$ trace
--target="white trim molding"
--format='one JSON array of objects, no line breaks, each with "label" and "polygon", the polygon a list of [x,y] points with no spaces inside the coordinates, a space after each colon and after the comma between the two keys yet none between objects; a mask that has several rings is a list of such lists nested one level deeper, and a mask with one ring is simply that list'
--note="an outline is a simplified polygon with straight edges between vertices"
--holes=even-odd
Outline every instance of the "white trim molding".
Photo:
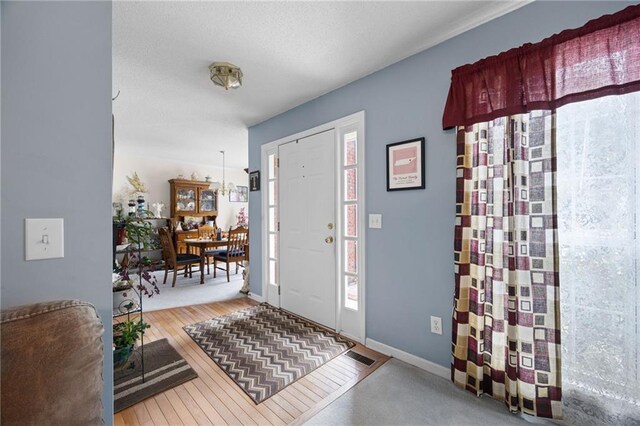
[{"label": "white trim molding", "polygon": [[391,356],[426,371],[446,379],[450,381],[451,375],[451,370],[440,365],[388,345],[379,342],[367,337],[365,346],[371,349],[386,355]]},{"label": "white trim molding", "polygon": [[[279,259],[278,253],[271,253],[269,246],[269,237],[270,233],[269,226],[269,207],[270,190],[269,181],[273,180],[277,186],[277,171],[274,178],[270,179],[269,160],[269,156],[273,154],[277,165],[278,160],[278,145],[269,143],[261,146],[261,169],[264,173],[261,173],[261,209],[262,229],[261,233],[262,237],[262,296],[263,300],[276,307],[280,307],[279,296],[277,296],[278,301],[274,300],[275,294],[269,294],[270,290],[275,290],[273,286],[269,286],[270,272],[270,262],[273,257],[278,263]],[[275,283],[279,286],[279,282],[278,271],[276,271]],[[275,170],[279,169],[276,165]]]},{"label": "white trim molding", "polygon": [[247,297],[250,299],[251,299],[258,302],[259,303],[263,303],[265,302],[265,298],[262,296],[250,293]]}]

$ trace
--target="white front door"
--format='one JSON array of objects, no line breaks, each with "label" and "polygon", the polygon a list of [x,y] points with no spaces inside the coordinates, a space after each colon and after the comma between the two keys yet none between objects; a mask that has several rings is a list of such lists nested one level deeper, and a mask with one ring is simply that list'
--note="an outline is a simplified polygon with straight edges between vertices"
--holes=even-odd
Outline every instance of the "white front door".
[{"label": "white front door", "polygon": [[327,131],[284,144],[280,145],[278,149],[279,165],[279,206],[280,306],[285,309],[333,329],[336,329],[336,290],[335,217],[335,130]]}]

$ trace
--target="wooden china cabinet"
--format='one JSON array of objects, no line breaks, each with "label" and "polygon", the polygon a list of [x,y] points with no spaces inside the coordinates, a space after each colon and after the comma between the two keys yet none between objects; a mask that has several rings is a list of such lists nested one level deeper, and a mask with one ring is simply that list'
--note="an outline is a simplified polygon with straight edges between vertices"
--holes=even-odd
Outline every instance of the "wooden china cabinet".
[{"label": "wooden china cabinet", "polygon": [[[211,184],[207,182],[179,179],[170,179],[170,201],[171,205],[170,212],[173,223],[184,222],[186,217],[200,218],[201,222],[211,221],[215,221],[217,216],[218,196],[217,191],[210,188]],[[187,238],[198,238],[197,230],[184,230],[175,232],[176,240],[176,248],[178,253],[182,253],[186,252],[186,247],[183,241]]]}]

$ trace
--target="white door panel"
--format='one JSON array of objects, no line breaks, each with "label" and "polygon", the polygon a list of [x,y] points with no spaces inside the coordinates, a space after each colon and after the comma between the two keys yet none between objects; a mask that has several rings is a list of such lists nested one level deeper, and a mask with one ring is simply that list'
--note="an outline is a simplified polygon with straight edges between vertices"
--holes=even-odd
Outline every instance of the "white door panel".
[{"label": "white door panel", "polygon": [[280,167],[279,172],[280,189],[279,193],[280,241],[280,306],[283,308],[331,328],[336,329],[336,285],[335,242],[325,242],[326,237],[335,238],[335,228],[330,230],[327,224],[335,224],[335,132],[331,130],[279,146]]}]

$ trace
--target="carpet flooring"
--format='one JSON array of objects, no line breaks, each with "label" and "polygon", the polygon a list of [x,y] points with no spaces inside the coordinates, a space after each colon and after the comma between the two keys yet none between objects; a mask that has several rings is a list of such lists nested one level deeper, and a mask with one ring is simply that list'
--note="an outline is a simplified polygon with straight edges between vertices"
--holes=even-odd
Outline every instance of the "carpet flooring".
[{"label": "carpet flooring", "polygon": [[419,369],[396,359],[391,359],[368,377],[308,421],[306,425],[451,425],[459,426],[468,425],[523,425],[530,424],[518,416],[510,414],[504,405],[487,397],[478,398],[470,393],[455,387],[450,381]]},{"label": "carpet flooring", "polygon": [[184,329],[215,363],[257,404],[267,399],[297,380],[354,346],[354,344],[303,319],[269,305],[263,304],[198,323],[185,326]]},{"label": "carpet flooring", "polygon": [[167,339],[161,339],[144,345],[145,380],[143,383],[141,373],[140,352],[134,353],[135,367],[122,369],[114,371],[114,412],[118,412],[158,393],[163,392],[189,380],[196,378],[197,374],[175,349],[168,343]]},{"label": "carpet flooring", "polygon": [[218,276],[214,280],[212,271],[211,275],[205,275],[205,283],[201,286],[199,272],[193,274],[192,278],[186,278],[181,275],[178,276],[175,288],[171,287],[172,273],[170,273],[166,284],[161,284],[164,276],[164,271],[157,271],[155,274],[158,280],[158,287],[161,293],[149,298],[144,298],[143,303],[145,312],[150,311],[209,303],[222,301],[245,296],[238,292],[243,285],[242,270],[236,275],[232,273],[230,277],[230,283],[226,279],[226,273],[223,271],[218,271]]}]

